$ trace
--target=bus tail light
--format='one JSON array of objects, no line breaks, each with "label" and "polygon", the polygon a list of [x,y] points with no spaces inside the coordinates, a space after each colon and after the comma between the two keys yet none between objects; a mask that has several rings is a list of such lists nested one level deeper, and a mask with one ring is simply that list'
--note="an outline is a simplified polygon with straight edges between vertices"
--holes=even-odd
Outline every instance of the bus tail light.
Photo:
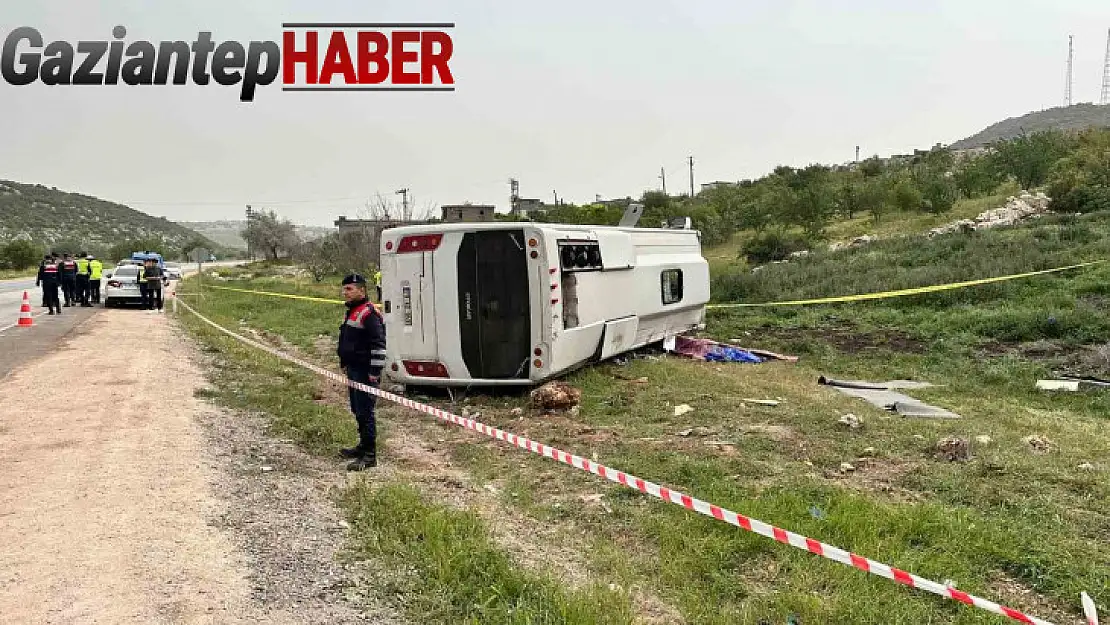
[{"label": "bus tail light", "polygon": [[449,377],[446,367],[441,363],[437,361],[409,361],[407,360],[403,362],[408,374],[414,377],[424,377],[447,378]]},{"label": "bus tail light", "polygon": [[443,234],[425,234],[423,235],[411,235],[403,237],[400,241],[398,245],[397,253],[436,251],[442,240]]}]

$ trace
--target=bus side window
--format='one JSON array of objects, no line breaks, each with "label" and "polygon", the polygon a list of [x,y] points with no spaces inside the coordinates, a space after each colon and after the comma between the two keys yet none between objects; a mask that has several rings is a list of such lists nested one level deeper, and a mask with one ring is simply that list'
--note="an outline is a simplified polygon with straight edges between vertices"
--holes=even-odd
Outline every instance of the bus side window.
[{"label": "bus side window", "polygon": [[682,300],[683,291],[682,286],[682,273],[681,269],[668,269],[661,272],[662,292],[662,303],[665,305],[676,303]]}]

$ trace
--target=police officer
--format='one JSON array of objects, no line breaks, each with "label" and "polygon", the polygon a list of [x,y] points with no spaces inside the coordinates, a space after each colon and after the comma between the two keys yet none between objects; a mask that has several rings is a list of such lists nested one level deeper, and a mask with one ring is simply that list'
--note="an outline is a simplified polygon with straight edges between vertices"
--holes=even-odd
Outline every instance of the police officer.
[{"label": "police officer", "polygon": [[[339,332],[338,351],[340,363],[350,381],[377,387],[386,357],[386,337],[384,319],[378,309],[369,301],[366,278],[358,273],[346,276],[342,282],[342,291],[347,310]],[[340,450],[341,455],[352,460],[347,466],[348,471],[359,471],[376,466],[376,448],[375,395],[349,387],[350,406],[358,425],[360,443],[354,448]]]},{"label": "police officer", "polygon": [[93,304],[100,304],[100,290],[102,279],[102,273],[103,267],[102,262],[93,255],[89,253],[88,257],[89,265],[89,277],[90,299]]},{"label": "police officer", "polygon": [[377,300],[380,304],[382,301],[382,275],[379,267],[374,274],[377,296]]},{"label": "police officer", "polygon": [[66,253],[60,267],[61,279],[61,283],[65,301],[64,307],[71,307],[75,301],[76,289],[76,278],[78,271],[77,263],[73,259],[71,254]]},{"label": "police officer", "polygon": [[76,281],[76,295],[75,299],[83,307],[91,307],[89,300],[89,278],[90,274],[88,256],[87,252],[80,252],[76,260],[77,268]]},{"label": "police officer", "polygon": [[49,315],[61,315],[61,307],[58,294],[58,288],[60,280],[60,269],[55,259],[48,255],[46,255],[38,273],[36,281],[36,286],[42,286],[44,305],[49,308]]}]

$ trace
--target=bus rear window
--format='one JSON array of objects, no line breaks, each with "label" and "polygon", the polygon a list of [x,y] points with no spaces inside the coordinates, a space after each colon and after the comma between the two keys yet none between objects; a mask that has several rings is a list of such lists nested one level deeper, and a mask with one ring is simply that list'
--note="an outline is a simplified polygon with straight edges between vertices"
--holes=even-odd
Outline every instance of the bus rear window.
[{"label": "bus rear window", "polygon": [[681,269],[669,269],[662,272],[661,276],[662,288],[662,303],[665,305],[676,303],[682,300],[682,295],[683,291],[682,284],[682,273]]}]

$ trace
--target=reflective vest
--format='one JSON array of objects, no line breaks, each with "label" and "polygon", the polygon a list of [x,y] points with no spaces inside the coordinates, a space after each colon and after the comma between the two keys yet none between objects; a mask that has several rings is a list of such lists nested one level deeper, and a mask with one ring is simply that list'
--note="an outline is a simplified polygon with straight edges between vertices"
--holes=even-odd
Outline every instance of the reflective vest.
[{"label": "reflective vest", "polygon": [[103,266],[100,260],[95,259],[89,262],[89,266],[91,269],[91,274],[90,278],[93,280],[102,280],[102,270]]},{"label": "reflective vest", "polygon": [[378,272],[375,272],[375,282],[376,286],[381,286],[381,279],[382,275],[380,271],[376,271]]},{"label": "reflective vest", "polygon": [[88,270],[89,264],[87,259],[82,258],[76,261],[77,265],[77,271],[78,275],[88,275]]}]

